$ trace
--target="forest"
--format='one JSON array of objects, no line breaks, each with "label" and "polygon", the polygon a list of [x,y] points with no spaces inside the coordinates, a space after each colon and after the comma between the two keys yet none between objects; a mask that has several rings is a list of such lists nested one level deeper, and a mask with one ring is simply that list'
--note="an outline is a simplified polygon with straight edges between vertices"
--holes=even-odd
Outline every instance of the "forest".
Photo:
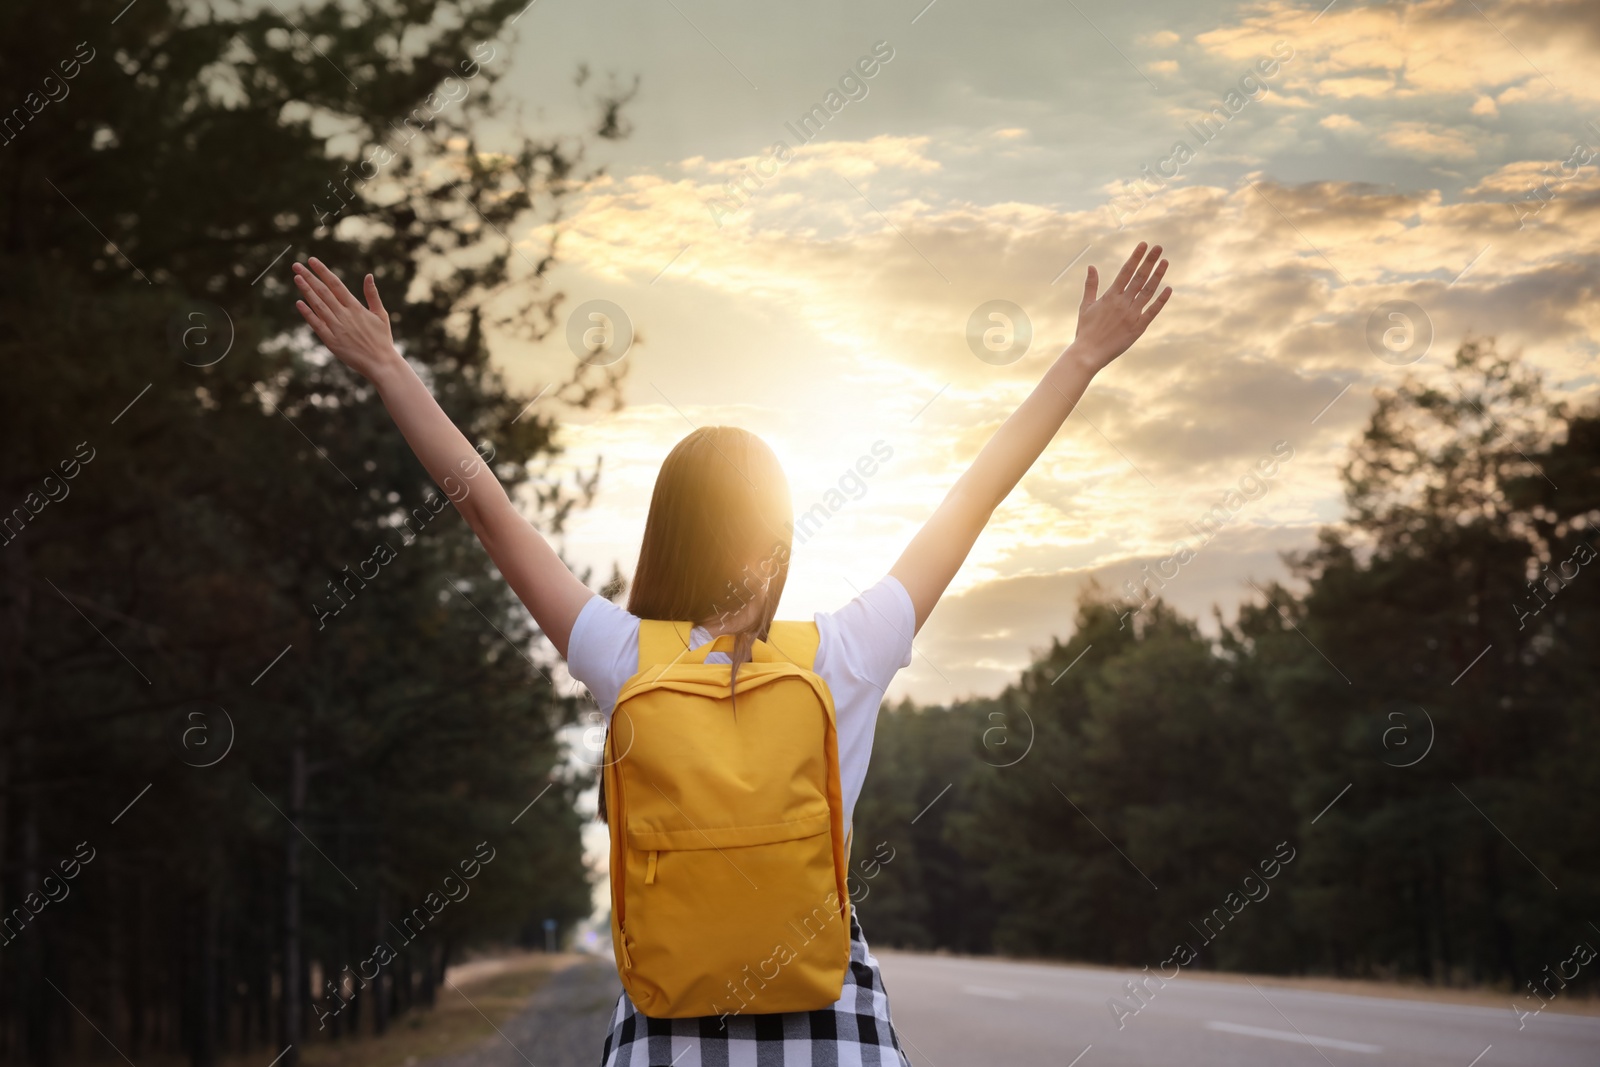
[{"label": "forest", "polygon": [[1600,626],[1600,414],[1550,401],[1537,374],[1485,337],[1464,342],[1451,360],[1449,389],[1414,378],[1381,396],[1343,471],[1348,515],[1289,561],[1289,582],[1242,587],[1237,617],[1205,629],[1153,597],[1135,614],[1122,594],[1093,587],[1077,602],[1069,639],[1055,641],[999,696],[940,707],[893,706],[880,715],[872,770],[855,817],[858,840],[893,850],[860,895],[863,927],[876,944],[1120,964],[1403,979],[1510,989],[1534,1006],[1594,982],[1574,946],[1600,944],[1600,798],[1596,792]]},{"label": "forest", "polygon": [[508,23],[526,0],[380,3],[358,20],[333,3],[286,17],[269,4],[240,9],[159,0],[114,4],[6,4],[0,23],[5,84],[23,113],[0,147],[0,351],[7,377],[0,401],[0,935],[0,1059],[38,1065],[102,1054],[183,1055],[198,1066],[247,1050],[294,1067],[302,1038],[384,1028],[396,1014],[433,1000],[444,967],[475,941],[542,941],[546,919],[566,930],[592,910],[573,799],[587,783],[570,771],[556,732],[580,712],[534,660],[533,626],[366,387],[310,340],[295,310],[289,263],[311,252],[344,270],[376,273],[412,359],[528,515],[554,535],[595,484],[550,474],[562,413],[615,400],[617,374],[580,363],[532,409],[489,362],[489,334],[537,336],[548,329],[562,295],[544,283],[554,249],[535,260],[500,235],[551,218],[594,171],[584,152],[618,132],[619,101],[595,96],[592,130],[527,132],[501,121],[490,152],[477,133],[493,115]]}]

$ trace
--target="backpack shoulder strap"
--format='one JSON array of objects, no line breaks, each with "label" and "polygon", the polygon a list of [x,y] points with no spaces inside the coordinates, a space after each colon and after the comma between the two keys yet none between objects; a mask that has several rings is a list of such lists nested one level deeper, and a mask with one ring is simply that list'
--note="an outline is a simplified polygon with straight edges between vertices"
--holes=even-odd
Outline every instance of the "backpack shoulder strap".
[{"label": "backpack shoulder strap", "polygon": [[[638,671],[642,672],[649,667],[669,664],[679,659],[689,650],[692,624],[688,622],[641,619],[640,623]],[[769,625],[768,637],[764,643],[772,649],[772,658],[786,660],[808,670],[812,670],[821,635],[815,621],[775,621]]]},{"label": "backpack shoulder strap", "polygon": [[821,635],[815,621],[775,621],[770,624],[766,643],[772,647],[779,656],[807,670],[812,670]]},{"label": "backpack shoulder strap", "polygon": [[637,670],[642,671],[651,666],[671,663],[689,649],[691,623],[683,622],[641,619],[638,642],[639,657]]}]

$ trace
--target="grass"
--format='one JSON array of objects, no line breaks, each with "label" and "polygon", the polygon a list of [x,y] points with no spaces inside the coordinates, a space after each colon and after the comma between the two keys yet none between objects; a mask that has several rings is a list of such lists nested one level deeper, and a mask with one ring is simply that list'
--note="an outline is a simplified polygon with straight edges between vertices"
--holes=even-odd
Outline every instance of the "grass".
[{"label": "grass", "polygon": [[[416,1067],[433,1059],[466,1050],[489,1038],[499,1039],[495,1028],[526,1009],[534,995],[545,986],[553,973],[576,958],[566,954],[521,953],[473,962],[450,970],[447,983],[438,988],[435,1008],[417,1008],[391,1019],[387,1030],[382,1036],[370,1033],[370,1005],[363,1005],[362,1032],[332,1039],[316,1030],[316,1013],[310,1012],[311,1036],[297,1044],[301,1067]],[[280,1050],[260,1047],[245,1055],[230,1051],[218,1057],[219,1067],[267,1067]],[[139,1057],[139,1067],[187,1067],[188,1057],[148,1053]],[[86,1050],[103,1066],[107,1061],[100,1054],[110,1052],[102,1046]],[[69,1062],[81,1060],[81,1056],[71,1056]]]},{"label": "grass", "polygon": [[[537,953],[495,961],[506,965],[504,970],[475,978],[468,976],[439,987],[434,1009],[416,1009],[392,1020],[387,1032],[380,1036],[364,1033],[335,1041],[314,1039],[301,1046],[300,1067],[410,1067],[472,1047],[487,1038],[498,1037],[494,1028],[524,1010],[535,993],[545,985],[560,958]],[[261,1067],[260,1063],[247,1064],[242,1061],[229,1067]]]}]

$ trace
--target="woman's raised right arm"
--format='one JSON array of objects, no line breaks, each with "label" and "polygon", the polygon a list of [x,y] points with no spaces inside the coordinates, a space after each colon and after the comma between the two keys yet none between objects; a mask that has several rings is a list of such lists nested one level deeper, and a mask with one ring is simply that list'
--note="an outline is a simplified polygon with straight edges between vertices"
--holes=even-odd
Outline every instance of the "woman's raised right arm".
[{"label": "woman's raised right arm", "polygon": [[913,604],[916,630],[920,630],[996,509],[1034,463],[1064,423],[1094,376],[1138,339],[1166,303],[1173,289],[1159,289],[1168,264],[1160,259],[1161,245],[1149,248],[1141,241],[1104,294],[1098,293],[1098,271],[1089,265],[1075,339],[1050,367],[1033,391],[999,428],[889,571],[905,588]]},{"label": "woman's raised right arm", "polygon": [[501,484],[394,346],[388,317],[371,274],[364,279],[366,306],[362,305],[328,267],[313,257],[309,267],[295,262],[294,273],[303,298],[296,306],[322,342],[345,364],[372,382],[413,452],[459,511],[546,637],[565,659],[573,625],[584,604],[595,594],[570,571],[544,537],[515,509]]}]

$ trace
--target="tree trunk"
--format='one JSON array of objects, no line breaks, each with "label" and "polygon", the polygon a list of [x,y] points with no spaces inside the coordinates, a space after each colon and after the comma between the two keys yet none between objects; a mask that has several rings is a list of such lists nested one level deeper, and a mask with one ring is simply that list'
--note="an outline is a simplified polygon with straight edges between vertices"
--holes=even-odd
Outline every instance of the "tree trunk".
[{"label": "tree trunk", "polygon": [[[257,1008],[256,1031],[264,1042],[271,1043],[273,1006],[273,955],[269,944],[262,945],[260,949],[256,996]],[[281,1046],[269,1050],[274,1057],[281,1051]]]},{"label": "tree trunk", "polygon": [[1496,979],[1507,975],[1515,986],[1521,978],[1513,941],[1514,935],[1505,919],[1501,902],[1501,876],[1498,864],[1498,842],[1485,838],[1485,881],[1487,894],[1488,918],[1492,939],[1493,967]]},{"label": "tree trunk", "polygon": [[[0,738],[6,739],[0,746],[0,872],[12,866],[8,831],[11,823],[10,798],[13,785],[13,745],[9,740],[19,724],[16,712],[21,698],[28,610],[30,596],[27,579],[28,561],[25,545],[8,544],[0,557],[0,655]],[[5,968],[0,968],[0,1035],[0,1055],[15,1055],[6,1038],[14,1032],[12,1006],[18,1003],[21,993],[13,994],[4,986]],[[0,916],[10,914],[5,894],[6,879],[0,877]]]},{"label": "tree trunk", "polygon": [[[386,1031],[389,1017],[389,1003],[387,993],[390,984],[388,978],[388,966],[379,966],[376,975],[372,980],[373,1030],[374,1034],[381,1035]],[[375,924],[376,944],[387,942],[387,887],[380,886],[377,893],[376,919]]]},{"label": "tree trunk", "polygon": [[304,725],[298,725],[295,729],[290,759],[288,793],[286,815],[294,825],[286,828],[283,892],[284,923],[283,932],[282,993],[280,1005],[280,1041],[285,1046],[291,1046],[279,1062],[282,1067],[298,1067],[298,1046],[305,1028],[302,995],[305,983],[301,941],[301,838],[298,826],[305,806],[307,774]]},{"label": "tree trunk", "polygon": [[[357,974],[359,965],[356,952],[353,945],[354,940],[347,925],[341,927],[342,959],[347,962],[341,964],[339,973],[336,980],[343,990],[346,974],[350,975],[350,988],[345,1013],[348,1017],[346,1021],[346,1031],[353,1036],[359,1037],[362,1006],[370,992],[361,988],[361,980]],[[348,972],[344,970],[345,965],[351,968]]]},{"label": "tree trunk", "polygon": [[[19,971],[29,976],[23,987],[20,999],[27,1036],[26,1046],[30,1062],[38,1067],[51,1067],[56,1058],[55,1005],[44,998],[44,969],[46,949],[45,931],[38,928],[39,920],[36,916],[22,931],[19,941],[24,942]],[[21,848],[21,869],[18,884],[19,902],[40,889],[37,799],[29,794],[22,803]],[[25,734],[17,746],[20,765],[26,769],[31,763],[32,739]]]},{"label": "tree trunk", "polygon": [[219,968],[221,903],[217,887],[221,872],[210,878],[203,893],[198,972],[196,976],[197,988],[196,1016],[191,1061],[192,1067],[214,1067],[217,1059],[219,1024],[220,975]]},{"label": "tree trunk", "polygon": [[[147,985],[144,980],[148,959],[148,941],[145,935],[150,918],[149,896],[143,872],[135,869],[128,872],[126,876],[132,883],[134,912],[130,925],[131,932],[126,969],[128,988],[128,1054],[136,1063],[146,1050],[149,1020],[148,1015]],[[115,867],[115,860],[108,857],[107,862]]]}]

